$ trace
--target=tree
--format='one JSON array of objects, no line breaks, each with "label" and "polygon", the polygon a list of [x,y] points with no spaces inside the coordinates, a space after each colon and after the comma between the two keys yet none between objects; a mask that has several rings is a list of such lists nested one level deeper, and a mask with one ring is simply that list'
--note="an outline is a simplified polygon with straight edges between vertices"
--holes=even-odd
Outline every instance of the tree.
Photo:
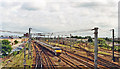
[{"label": "tree", "polygon": [[78,38],[78,36],[71,36],[71,38]]},{"label": "tree", "polygon": [[2,45],[2,52],[3,56],[7,56],[7,53],[10,53],[12,49],[11,45]]},{"label": "tree", "polygon": [[9,45],[11,42],[7,40],[2,40],[2,44],[5,45]]},{"label": "tree", "polygon": [[12,53],[14,54],[12,55],[16,55],[18,52],[16,51]]},{"label": "tree", "polygon": [[113,41],[107,37],[104,39],[107,41]]},{"label": "tree", "polygon": [[18,37],[21,39],[23,37]]},{"label": "tree", "polygon": [[8,45],[11,43],[7,40],[2,40],[2,52],[3,56],[8,56],[6,55],[10,53],[12,49],[11,45]]},{"label": "tree", "polygon": [[19,42],[16,40],[13,42],[16,44]]},{"label": "tree", "polygon": [[1,37],[4,37],[2,34]]},{"label": "tree", "polygon": [[104,47],[107,48],[109,48],[109,46],[106,42],[105,39],[99,38],[98,39],[98,43]]},{"label": "tree", "polygon": [[68,37],[67,37],[65,38],[70,38]]},{"label": "tree", "polygon": [[92,38],[88,38],[88,42],[93,42]]},{"label": "tree", "polygon": [[98,38],[98,43],[101,44],[105,44],[106,42],[104,39],[100,38]]},{"label": "tree", "polygon": [[91,38],[91,36],[85,36],[85,38]]},{"label": "tree", "polygon": [[79,35],[78,39],[82,39],[81,35],[80,37]]}]

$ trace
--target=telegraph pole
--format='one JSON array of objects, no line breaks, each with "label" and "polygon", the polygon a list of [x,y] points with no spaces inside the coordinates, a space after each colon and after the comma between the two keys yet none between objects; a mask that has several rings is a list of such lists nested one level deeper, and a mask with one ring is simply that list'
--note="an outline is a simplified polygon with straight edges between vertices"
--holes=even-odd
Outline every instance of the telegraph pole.
[{"label": "telegraph pole", "polygon": [[59,45],[59,34],[58,36],[58,47]]},{"label": "telegraph pole", "polygon": [[[74,47],[74,46],[75,41],[73,37],[72,39],[72,47]],[[72,49],[72,51],[73,51],[73,50]]]},{"label": "telegraph pole", "polygon": [[68,35],[65,35],[65,45],[67,49],[67,40],[66,36]]},{"label": "telegraph pole", "polygon": [[61,40],[62,38],[62,44],[63,46],[64,39],[62,34]]},{"label": "telegraph pole", "polygon": [[70,33],[70,50],[72,46],[71,36],[72,36]]},{"label": "telegraph pole", "polygon": [[24,65],[26,65],[26,50],[25,39],[24,40]]},{"label": "telegraph pole", "polygon": [[31,51],[31,29],[33,28],[29,28],[29,36],[28,47],[29,45],[28,52],[28,59],[30,58],[30,54],[32,58]]},{"label": "telegraph pole", "polygon": [[55,36],[53,36],[53,41],[52,42],[54,43]]},{"label": "telegraph pole", "polygon": [[0,40],[0,55],[2,52],[2,42]]},{"label": "telegraph pole", "polygon": [[48,45],[49,43],[49,34],[48,36]]},{"label": "telegraph pole", "polygon": [[57,46],[57,37],[55,35],[55,46]]},{"label": "telegraph pole", "polygon": [[98,53],[98,28],[97,27],[91,30],[95,30],[94,35],[95,40],[94,43],[95,44],[94,49],[94,68],[97,69],[97,65]]},{"label": "telegraph pole", "polygon": [[44,42],[45,40],[45,34],[44,36]]},{"label": "telegraph pole", "polygon": [[113,40],[112,45],[113,43],[112,51],[113,55],[112,58],[113,62],[115,62],[114,51],[114,29],[112,29],[112,34]]},{"label": "telegraph pole", "polygon": [[50,45],[51,43],[51,34],[50,36]]},{"label": "telegraph pole", "polygon": [[56,45],[55,38],[55,36],[53,36],[53,42],[54,44],[52,45]]},{"label": "telegraph pole", "polygon": [[50,45],[52,41],[52,38],[51,38],[53,34],[53,32],[50,36]]}]

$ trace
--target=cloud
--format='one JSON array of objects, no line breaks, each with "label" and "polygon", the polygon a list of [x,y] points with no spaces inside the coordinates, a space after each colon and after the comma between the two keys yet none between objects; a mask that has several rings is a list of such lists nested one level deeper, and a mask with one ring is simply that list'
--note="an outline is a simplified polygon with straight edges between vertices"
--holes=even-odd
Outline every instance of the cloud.
[{"label": "cloud", "polygon": [[88,8],[92,8],[102,6],[106,6],[103,4],[101,4],[97,2],[87,2],[83,3],[77,3],[73,6],[76,7],[81,7]]},{"label": "cloud", "polygon": [[[0,10],[3,10],[1,11],[0,12],[0,25],[2,22],[4,29],[9,30],[15,30],[22,31],[26,30],[27,31],[29,27],[32,27],[34,32],[34,28],[41,31],[50,32],[67,31],[83,29],[91,29],[95,27],[96,26],[107,31],[111,28],[117,28],[117,7],[115,4],[118,2],[108,1],[106,0],[106,2],[102,1],[101,2],[93,1],[87,2],[89,0],[86,0],[86,2],[83,1],[85,0],[76,0],[80,2],[75,2],[72,0],[69,1],[65,0],[61,2],[54,0],[51,2],[47,0],[34,0],[36,1],[31,0],[30,2],[25,0],[27,2],[9,2],[5,1],[0,3]],[[105,33],[100,33],[101,36],[104,36]],[[80,34],[84,34],[88,35],[86,33],[82,33]],[[110,36],[108,33],[107,36]],[[91,33],[93,33],[92,31]]]},{"label": "cloud", "polygon": [[31,11],[38,10],[40,9],[28,3],[24,3],[21,8],[21,9]]},{"label": "cloud", "polygon": [[43,0],[36,0],[32,2],[24,2],[22,6],[21,5],[21,9],[27,10],[30,11],[34,11],[44,9],[46,6],[46,2]]}]

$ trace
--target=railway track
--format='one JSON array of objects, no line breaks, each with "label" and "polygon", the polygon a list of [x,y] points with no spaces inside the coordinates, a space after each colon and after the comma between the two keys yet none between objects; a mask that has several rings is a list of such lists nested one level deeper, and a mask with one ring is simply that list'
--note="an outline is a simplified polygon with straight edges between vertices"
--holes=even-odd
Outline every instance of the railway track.
[{"label": "railway track", "polygon": [[[112,51],[111,50],[107,50],[102,48],[101,47],[99,51],[104,52],[111,54],[112,54]],[[101,53],[97,53],[104,56],[111,57],[112,59],[112,55],[103,54]],[[116,50],[114,54],[117,56],[119,56],[119,54]],[[83,46],[86,47],[90,48],[90,45],[86,45],[88,46]],[[81,44],[84,45],[86,44]],[[68,46],[70,46],[69,44]],[[76,48],[75,46],[74,48]]]},{"label": "railway track", "polygon": [[[112,51],[110,51],[98,50],[104,52],[111,54],[112,54]],[[115,52],[114,54],[117,56],[119,56],[119,53]],[[104,54],[104,55],[109,56],[111,55],[108,55]],[[112,57],[113,56],[111,56],[111,57]]]},{"label": "railway track", "polygon": [[75,69],[83,69],[81,68],[77,65],[65,58],[61,56],[58,57],[64,62],[70,66]]},{"label": "railway track", "polygon": [[[39,46],[37,46],[39,45],[35,43],[38,48],[35,48],[40,50],[41,50],[41,53],[37,55],[39,57],[35,60],[37,61],[36,65],[37,64],[36,66],[38,66],[34,69],[39,68],[41,67],[39,66],[43,66],[40,68],[51,69],[55,69],[53,62],[51,60],[48,55],[44,50],[45,49],[43,49]],[[38,50],[36,51],[39,52]],[[40,59],[40,57],[41,57],[41,58]],[[40,60],[40,61],[39,62],[39,60]]]},{"label": "railway track", "polygon": [[[98,62],[99,66],[103,68],[103,67],[106,68],[115,68],[113,67],[117,68],[120,68],[120,65],[113,63],[100,57],[98,57]],[[86,50],[82,48],[79,48],[79,49],[84,51],[90,54],[88,55],[93,58],[93,59],[92,59],[82,56],[82,60],[84,57],[84,60],[89,61],[93,63],[94,63],[94,56],[92,53],[92,52]],[[75,54],[71,52],[67,51],[67,52],[76,56],[80,58],[81,56],[82,55]],[[64,51],[66,51],[65,49]],[[60,46],[59,45],[59,47],[60,47]],[[74,48],[75,48],[75,47],[74,46]]]},{"label": "railway track", "polygon": [[[114,68],[112,67],[120,68],[120,65],[118,65],[109,61],[104,59],[100,57],[98,57],[98,64],[108,68]],[[79,48],[87,52],[88,54],[89,52],[89,56],[93,58],[93,59],[90,59],[86,57],[83,57],[90,60],[90,61],[94,62],[94,56],[92,53],[93,52],[90,52],[82,48]],[[80,55],[72,53],[72,52],[67,51],[67,52],[75,55],[79,57],[80,57]]]},{"label": "railway track", "polygon": [[[100,47],[98,51],[105,52],[111,54],[112,54],[112,50],[105,49]],[[117,57],[119,55],[118,51],[115,51],[114,55],[115,54]],[[104,55],[109,57],[113,57],[112,56],[104,54],[101,55]],[[89,45],[84,46],[90,48],[92,46]],[[94,48],[93,46],[92,49]],[[102,53],[98,53],[100,54]],[[85,45],[85,44],[84,43],[84,45]]]},{"label": "railway track", "polygon": [[[91,58],[85,57],[78,54],[74,54],[75,53],[69,52],[68,50],[67,53],[69,53],[69,55],[66,55],[71,58],[74,59],[84,64],[84,65],[88,66],[89,68],[93,68],[94,65],[93,65],[94,64],[94,55],[92,54],[93,53],[82,48],[78,48],[86,52],[89,53],[89,57],[92,57],[93,59],[90,59]],[[120,68],[120,65],[117,65],[118,64],[113,63],[100,57],[98,57],[98,66],[99,68],[105,68],[106,69],[107,68],[107,69],[110,69],[114,67],[116,68]],[[66,60],[60,57],[60,59],[62,59],[65,63],[70,64],[70,62],[67,62]],[[79,59],[82,59],[82,60],[79,60]],[[77,58],[79,58],[78,60]],[[76,57],[78,57],[76,58]],[[83,61],[83,60],[85,60]],[[88,61],[86,62],[86,61]],[[64,51],[65,51],[65,50]],[[73,65],[74,66],[74,65]],[[72,67],[72,66],[71,66]],[[76,67],[77,67],[77,66]]]},{"label": "railway track", "polygon": [[36,64],[35,69],[42,68],[43,67],[41,59],[40,54],[36,54]]},{"label": "railway track", "polygon": [[[107,49],[101,48],[101,50],[106,51],[112,52],[112,51]],[[120,53],[117,51],[115,51],[115,53]]]},{"label": "railway track", "polygon": [[41,51],[39,50],[38,49],[36,45],[34,44],[33,43],[36,53],[36,58],[35,56],[36,62],[35,60],[35,65],[34,69],[43,68],[41,57]]},{"label": "railway track", "polygon": [[[98,64],[100,61],[103,65],[104,64],[110,68],[110,66],[120,68],[120,65],[118,65],[114,63],[113,63],[110,61],[104,59],[100,57],[98,57],[98,62],[99,60]],[[90,53],[89,56],[92,56],[90,57],[94,58],[94,54],[93,56],[92,52],[86,50],[82,48],[82,49],[88,53]]]},{"label": "railway track", "polygon": [[86,62],[88,61],[88,59],[75,56],[75,54],[70,54],[72,55],[68,54],[65,56],[67,56],[78,61],[83,64],[89,68],[93,69],[94,68],[94,64],[89,61],[90,62]]},{"label": "railway track", "polygon": [[[93,69],[94,67],[94,59],[89,59],[91,58],[86,57],[76,54],[75,54],[71,52],[67,51],[68,54],[66,54],[69,56],[73,58],[74,58],[87,66],[89,66],[87,67]],[[104,63],[98,62],[99,66],[98,64],[98,68],[107,69],[108,69],[108,65],[107,67]],[[77,57],[78,58],[76,58],[72,56],[70,56],[73,55]],[[70,54],[71,54],[72,55],[68,55]]]},{"label": "railway track", "polygon": [[[72,62],[74,61],[70,61],[70,58],[69,60],[62,56],[58,56],[58,58],[64,62],[72,68],[77,69],[81,69],[79,66]],[[51,52],[47,52],[47,51],[46,49],[46,53],[49,53]],[[56,56],[53,54],[52,54],[52,55]]]},{"label": "railway track", "polygon": [[[76,58],[69,55],[66,56],[70,58],[72,58],[68,60],[69,59],[62,57],[64,56],[59,56],[58,58],[60,59],[71,67],[77,69],[75,68],[80,69],[82,68],[80,66],[75,64],[74,61],[71,60],[71,59],[76,60],[76,61],[81,63],[88,67],[89,68],[94,68],[94,66],[90,64],[89,63],[82,60]],[[48,50],[45,49],[47,53]],[[54,55],[54,54],[53,53],[53,55]]]},{"label": "railway track", "polygon": [[[75,64],[71,61],[67,59],[62,56],[58,56],[59,60],[60,59],[65,63],[71,67],[69,68],[72,68],[77,69],[75,68],[80,69],[82,69],[80,67]],[[47,55],[51,52],[49,51],[48,50],[44,48],[45,49],[41,49],[45,51],[43,52]],[[38,46],[41,48],[43,46]],[[51,54],[55,56],[52,52]],[[53,69],[52,67],[51,69]],[[38,45],[38,44],[37,43],[37,45]],[[49,52],[49,53],[48,54],[48,52]]]},{"label": "railway track", "polygon": [[48,65],[49,63],[48,67],[50,68],[47,69],[55,69],[54,65],[50,58],[49,58],[47,53],[43,50],[46,60],[48,60]]}]

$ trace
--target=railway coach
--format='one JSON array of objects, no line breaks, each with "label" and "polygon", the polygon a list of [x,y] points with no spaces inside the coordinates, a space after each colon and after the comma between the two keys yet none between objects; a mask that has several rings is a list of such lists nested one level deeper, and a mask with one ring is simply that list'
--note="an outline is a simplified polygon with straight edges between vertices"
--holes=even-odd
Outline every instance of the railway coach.
[{"label": "railway coach", "polygon": [[59,56],[62,52],[62,50],[58,47],[52,47],[52,49],[53,49],[56,56]]},{"label": "railway coach", "polygon": [[51,51],[53,51],[56,57],[57,56],[61,56],[59,55],[63,52],[62,51],[59,47],[55,47],[51,45],[41,42],[39,43],[41,44],[50,48],[51,48]]}]

